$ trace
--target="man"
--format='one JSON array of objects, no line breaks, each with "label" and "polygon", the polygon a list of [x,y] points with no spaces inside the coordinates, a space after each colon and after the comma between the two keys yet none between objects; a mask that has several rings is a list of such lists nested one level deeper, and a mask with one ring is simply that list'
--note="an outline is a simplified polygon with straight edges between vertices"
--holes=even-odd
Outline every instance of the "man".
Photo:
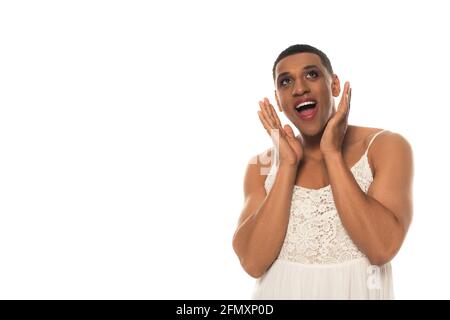
[{"label": "man", "polygon": [[[274,109],[267,98],[260,102],[259,119],[274,143],[274,147],[252,158],[247,167],[244,182],[245,203],[233,239],[233,247],[245,271],[257,280],[253,298],[326,299],[388,299],[393,298],[392,281],[390,261],[401,247],[412,219],[413,161],[412,149],[406,139],[399,134],[380,129],[348,125],[351,94],[350,83],[345,83],[340,102],[336,110],[334,98],[339,96],[341,89],[340,79],[333,72],[329,59],[323,52],[309,45],[293,45],[280,53],[274,64],[273,73],[277,106],[301,133],[296,137],[290,125],[282,126]],[[262,175],[265,155],[278,160],[271,161],[269,177]]]}]

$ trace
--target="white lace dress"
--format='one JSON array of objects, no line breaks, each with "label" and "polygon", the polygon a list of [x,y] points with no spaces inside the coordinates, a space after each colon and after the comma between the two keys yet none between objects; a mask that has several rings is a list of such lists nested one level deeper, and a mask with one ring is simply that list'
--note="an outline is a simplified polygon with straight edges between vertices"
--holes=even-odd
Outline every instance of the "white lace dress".
[{"label": "white lace dress", "polygon": [[[348,235],[342,224],[334,203],[331,185],[318,189],[310,189],[294,185],[288,228],[283,245],[278,257],[264,275],[257,279],[252,297],[254,299],[393,299],[392,271],[390,262],[380,267],[372,266],[367,258],[355,245]],[[374,134],[365,153],[351,169],[353,174],[361,189],[366,193],[373,179],[367,156],[368,149],[376,136],[383,131]],[[273,165],[266,179],[265,184],[266,192],[270,190],[275,177],[277,166]]]}]

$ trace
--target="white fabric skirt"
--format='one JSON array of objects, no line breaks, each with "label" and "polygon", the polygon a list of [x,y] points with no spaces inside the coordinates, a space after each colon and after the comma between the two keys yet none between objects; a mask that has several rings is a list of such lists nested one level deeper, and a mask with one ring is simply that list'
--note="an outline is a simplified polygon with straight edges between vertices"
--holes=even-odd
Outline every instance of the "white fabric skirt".
[{"label": "white fabric skirt", "polygon": [[392,270],[390,262],[380,267],[376,266],[372,266],[367,258],[360,258],[343,263],[333,264],[305,264],[279,259],[275,260],[267,272],[256,281],[252,299],[258,300],[262,299],[271,300],[283,299],[288,300],[337,299],[335,300],[352,299],[394,299],[392,280]]}]

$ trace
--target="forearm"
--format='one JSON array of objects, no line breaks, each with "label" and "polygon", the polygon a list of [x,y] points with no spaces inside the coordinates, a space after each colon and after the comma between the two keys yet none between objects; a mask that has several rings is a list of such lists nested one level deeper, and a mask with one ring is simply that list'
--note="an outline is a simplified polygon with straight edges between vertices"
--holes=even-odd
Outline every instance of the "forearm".
[{"label": "forearm", "polygon": [[396,248],[396,244],[401,240],[397,238],[399,234],[400,224],[393,213],[376,200],[364,193],[359,186],[350,170],[347,167],[341,153],[326,155],[325,160],[331,187],[335,204],[341,220],[350,237],[358,247],[369,259],[371,263],[379,265],[385,263],[395,254]]},{"label": "forearm", "polygon": [[292,197],[292,192],[295,182],[297,169],[293,167],[280,165],[272,186],[265,199],[258,210],[244,221],[236,233],[236,237],[242,248],[241,255],[241,259],[254,275],[259,276],[271,265],[278,255],[284,240],[288,224]]}]

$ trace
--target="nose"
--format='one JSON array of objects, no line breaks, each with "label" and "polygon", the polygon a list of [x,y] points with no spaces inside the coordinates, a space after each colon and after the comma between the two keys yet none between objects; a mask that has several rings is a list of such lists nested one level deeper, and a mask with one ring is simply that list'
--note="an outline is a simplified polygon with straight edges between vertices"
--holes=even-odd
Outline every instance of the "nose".
[{"label": "nose", "polygon": [[309,92],[309,89],[306,83],[300,79],[297,79],[293,87],[292,95],[295,96],[300,96],[306,93],[307,92]]}]

